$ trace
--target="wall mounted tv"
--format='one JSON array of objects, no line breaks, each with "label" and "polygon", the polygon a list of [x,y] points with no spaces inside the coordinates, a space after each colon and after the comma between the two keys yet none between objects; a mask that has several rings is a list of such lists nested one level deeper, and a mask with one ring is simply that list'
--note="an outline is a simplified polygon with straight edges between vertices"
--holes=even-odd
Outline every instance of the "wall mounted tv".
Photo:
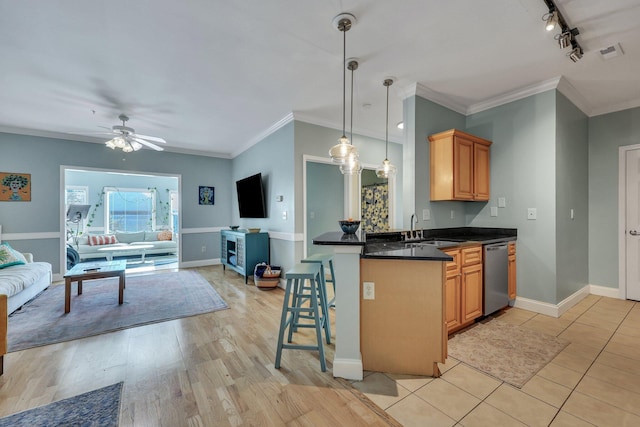
[{"label": "wall mounted tv", "polygon": [[242,218],[267,218],[261,172],[252,176],[236,181],[237,194],[239,210],[239,216]]}]

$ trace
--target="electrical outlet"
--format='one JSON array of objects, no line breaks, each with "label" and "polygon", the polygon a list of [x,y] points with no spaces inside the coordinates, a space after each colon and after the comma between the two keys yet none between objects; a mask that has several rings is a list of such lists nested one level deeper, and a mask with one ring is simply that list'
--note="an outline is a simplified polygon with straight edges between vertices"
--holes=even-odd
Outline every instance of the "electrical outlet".
[{"label": "electrical outlet", "polygon": [[203,245],[201,249],[202,254],[203,253],[206,252],[206,246]]},{"label": "electrical outlet", "polygon": [[423,209],[422,213],[422,217],[423,221],[427,221],[430,220],[430,210],[428,209]]},{"label": "electrical outlet", "polygon": [[363,282],[363,299],[368,300],[374,300],[375,298],[375,283],[373,282]]},{"label": "electrical outlet", "polygon": [[506,206],[506,201],[505,197],[499,197],[498,200],[498,207],[501,208],[505,208]]},{"label": "electrical outlet", "polygon": [[455,219],[455,212],[456,211],[452,210],[450,212],[450,217],[451,219]]},{"label": "electrical outlet", "polygon": [[498,208],[494,206],[493,205],[490,209],[490,216],[493,217],[497,217],[498,215]]},{"label": "electrical outlet", "polygon": [[282,212],[282,219],[285,220],[287,219],[287,212],[286,210]]}]

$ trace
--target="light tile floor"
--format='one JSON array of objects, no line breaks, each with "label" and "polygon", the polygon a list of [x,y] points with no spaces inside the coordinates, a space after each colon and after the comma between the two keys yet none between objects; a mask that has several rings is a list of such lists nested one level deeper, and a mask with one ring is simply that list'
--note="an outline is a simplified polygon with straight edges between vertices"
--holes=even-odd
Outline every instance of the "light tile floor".
[{"label": "light tile floor", "polygon": [[366,372],[364,380],[352,384],[404,426],[617,426],[640,426],[640,303],[590,295],[558,318],[551,317],[515,308],[506,310],[499,318],[517,325],[567,339],[572,343],[520,389],[495,379],[450,358],[441,366],[442,376],[438,378],[408,376]]}]

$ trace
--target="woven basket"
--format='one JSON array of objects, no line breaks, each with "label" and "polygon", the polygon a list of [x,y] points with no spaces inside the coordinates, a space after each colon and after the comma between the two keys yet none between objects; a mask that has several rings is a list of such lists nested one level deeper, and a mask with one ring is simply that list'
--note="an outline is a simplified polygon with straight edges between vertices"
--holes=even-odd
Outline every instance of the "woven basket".
[{"label": "woven basket", "polygon": [[254,270],[254,282],[256,286],[260,289],[273,289],[278,286],[281,270],[278,268],[263,264],[257,264]]}]

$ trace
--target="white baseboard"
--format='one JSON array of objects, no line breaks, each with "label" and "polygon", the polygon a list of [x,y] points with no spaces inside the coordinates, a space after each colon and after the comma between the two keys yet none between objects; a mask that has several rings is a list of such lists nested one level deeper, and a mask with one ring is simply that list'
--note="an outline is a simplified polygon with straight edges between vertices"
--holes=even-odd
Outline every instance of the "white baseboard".
[{"label": "white baseboard", "polygon": [[363,367],[361,359],[354,359],[334,358],[333,365],[333,376],[349,380],[353,380],[362,381],[363,377]]},{"label": "white baseboard", "polygon": [[517,297],[513,306],[519,308],[554,317],[559,317],[590,294],[607,297],[620,299],[618,288],[613,288],[595,285],[587,285],[582,288],[563,300],[557,304],[553,304],[525,298],[521,297]]},{"label": "white baseboard", "polygon": [[618,288],[614,288],[596,285],[590,285],[590,293],[594,295],[603,296],[613,298],[620,299],[620,294]]},{"label": "white baseboard", "polygon": [[180,268],[185,268],[202,267],[216,265],[222,264],[221,263],[220,257],[215,259],[210,259],[191,261],[184,261],[180,263]]}]

